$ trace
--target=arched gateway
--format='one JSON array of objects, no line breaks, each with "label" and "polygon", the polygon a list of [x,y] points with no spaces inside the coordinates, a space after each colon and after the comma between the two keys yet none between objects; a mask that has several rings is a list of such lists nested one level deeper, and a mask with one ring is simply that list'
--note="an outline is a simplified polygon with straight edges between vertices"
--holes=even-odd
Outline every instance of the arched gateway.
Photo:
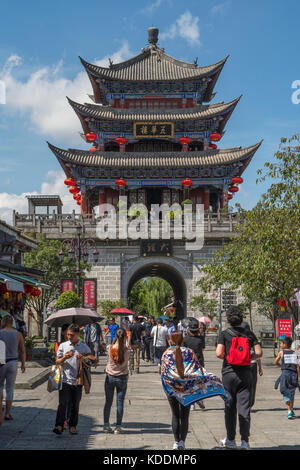
[{"label": "arched gateway", "polygon": [[186,316],[187,308],[187,295],[188,285],[191,280],[188,272],[180,263],[173,259],[168,259],[160,257],[154,257],[150,260],[146,260],[142,259],[136,262],[123,273],[121,281],[122,286],[121,290],[123,298],[129,298],[131,290],[137,281],[143,278],[151,276],[159,277],[167,281],[173,290],[174,296],[174,304],[176,308],[176,317],[179,319]]}]

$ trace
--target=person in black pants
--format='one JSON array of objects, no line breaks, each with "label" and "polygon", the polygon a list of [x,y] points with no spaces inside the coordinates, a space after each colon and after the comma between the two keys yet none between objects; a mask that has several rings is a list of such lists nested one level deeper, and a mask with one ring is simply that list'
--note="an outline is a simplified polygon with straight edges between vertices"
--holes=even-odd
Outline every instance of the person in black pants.
[{"label": "person in black pants", "polygon": [[[187,330],[187,334],[184,338],[183,345],[193,350],[201,366],[204,367],[204,361],[203,350],[205,346],[205,340],[204,336],[200,335],[199,323],[196,317],[194,320],[190,320],[189,325]],[[205,406],[202,400],[196,402],[201,409],[205,409]],[[195,410],[195,404],[191,405],[191,410]]]},{"label": "person in black pants", "polygon": [[[244,329],[241,325],[243,321],[243,312],[241,308],[237,306],[232,306],[226,311],[227,320],[230,324],[230,328],[220,333],[217,347],[216,354],[219,359],[223,359],[222,376],[223,385],[230,394],[231,398],[225,405],[225,423],[227,434],[226,438],[221,440],[221,446],[228,448],[236,448],[235,441],[237,414],[239,418],[239,425],[241,437],[241,449],[249,449],[250,421],[250,405],[251,385],[250,352],[253,347],[254,352],[251,356],[251,359],[256,359],[262,357],[262,351],[257,339],[253,333]],[[244,347],[249,348],[249,364],[243,365],[233,365],[231,360],[228,356],[232,343],[234,337],[247,338],[248,345]]]}]

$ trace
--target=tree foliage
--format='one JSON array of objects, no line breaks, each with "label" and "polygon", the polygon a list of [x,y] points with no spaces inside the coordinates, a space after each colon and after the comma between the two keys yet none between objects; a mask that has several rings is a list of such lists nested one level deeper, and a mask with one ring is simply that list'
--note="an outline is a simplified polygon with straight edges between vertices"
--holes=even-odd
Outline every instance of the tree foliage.
[{"label": "tree foliage", "polygon": [[131,306],[135,313],[139,313],[143,314],[152,315],[156,317],[162,314],[162,309],[172,301],[172,296],[173,292],[171,287],[168,282],[161,278],[149,277],[140,280],[133,286],[130,295]]},{"label": "tree foliage", "polygon": [[65,292],[64,292],[60,295],[59,296],[55,305],[55,309],[57,310],[70,308],[75,307],[80,307],[81,303],[81,300],[79,296],[75,292],[71,291],[67,291]]},{"label": "tree foliage", "polygon": [[101,314],[105,315],[107,317],[111,317],[110,311],[116,308],[126,307],[127,309],[127,304],[126,300],[122,299],[117,299],[119,300],[109,300],[101,301],[99,305],[100,305],[101,310]]},{"label": "tree foliage", "polygon": [[272,181],[268,189],[253,209],[247,211],[240,208],[240,212],[243,220],[236,228],[235,236],[216,253],[212,262],[203,267],[204,277],[198,282],[204,292],[209,292],[212,287],[227,286],[233,288],[240,288],[247,301],[265,303],[271,306],[273,321],[277,311],[276,302],[279,298],[285,298],[288,312],[295,316],[292,306],[291,300],[296,291],[300,289],[300,210],[299,199],[300,145],[291,145],[300,141],[298,135],[288,140],[282,139],[279,147],[279,151],[275,153],[273,162],[265,164],[265,175],[260,169],[258,182],[265,181],[268,177]]},{"label": "tree foliage", "polygon": [[201,295],[195,296],[191,299],[190,306],[197,309],[199,316],[208,316],[212,319],[217,316],[218,306],[218,300],[213,298],[208,298],[203,294],[199,294]]},{"label": "tree foliage", "polygon": [[[28,298],[26,304],[27,308],[31,310],[38,325],[39,334],[42,335],[43,325],[43,313],[57,298],[61,292],[61,279],[76,279],[76,260],[70,260],[67,255],[67,249],[60,240],[49,240],[42,237],[35,248],[31,252],[24,254],[24,265],[28,267],[37,269],[44,272],[43,282],[51,287],[48,289],[43,289],[41,295],[36,299],[32,297]],[[81,261],[81,277],[84,278],[84,271],[90,269],[90,265]],[[59,253],[62,249],[66,255],[61,263]]]}]

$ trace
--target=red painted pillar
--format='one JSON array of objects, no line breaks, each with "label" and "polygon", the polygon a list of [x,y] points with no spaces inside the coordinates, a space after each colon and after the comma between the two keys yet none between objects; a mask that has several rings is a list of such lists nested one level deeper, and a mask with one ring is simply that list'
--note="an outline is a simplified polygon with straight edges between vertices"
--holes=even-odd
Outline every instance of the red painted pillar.
[{"label": "red painted pillar", "polygon": [[99,215],[103,215],[104,212],[102,206],[106,201],[106,197],[105,190],[103,189],[101,190],[100,188],[98,197],[99,207]]},{"label": "red painted pillar", "polygon": [[87,215],[88,211],[88,203],[87,199],[86,194],[85,192],[82,192],[81,199],[81,214],[83,215]]},{"label": "red painted pillar", "polygon": [[203,196],[203,198],[204,210],[208,210],[210,205],[210,193],[209,189],[204,189]]}]

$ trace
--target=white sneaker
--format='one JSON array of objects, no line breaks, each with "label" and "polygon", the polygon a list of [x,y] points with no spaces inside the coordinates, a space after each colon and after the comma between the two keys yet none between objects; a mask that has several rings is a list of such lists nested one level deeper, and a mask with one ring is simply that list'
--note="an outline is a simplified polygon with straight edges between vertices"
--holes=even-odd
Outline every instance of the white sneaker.
[{"label": "white sneaker", "polygon": [[178,450],[178,442],[175,442],[173,445],[173,450]]},{"label": "white sneaker", "polygon": [[113,433],[113,429],[111,427],[109,423],[108,424],[104,424],[104,428],[103,429],[104,433]]},{"label": "white sneaker", "polygon": [[241,442],[241,449],[246,450],[250,450],[250,446],[249,443],[243,440]]},{"label": "white sneaker", "polygon": [[237,448],[235,440],[231,440],[233,441],[227,439],[227,437],[224,437],[226,438],[220,440],[220,442],[221,446],[229,449],[235,449]]},{"label": "white sneaker", "polygon": [[124,432],[122,428],[120,427],[122,426],[116,426],[115,431],[114,429],[114,434],[123,434]]},{"label": "white sneaker", "polygon": [[185,445],[184,440],[183,442],[182,440],[178,442],[178,450],[183,450],[185,449]]}]

